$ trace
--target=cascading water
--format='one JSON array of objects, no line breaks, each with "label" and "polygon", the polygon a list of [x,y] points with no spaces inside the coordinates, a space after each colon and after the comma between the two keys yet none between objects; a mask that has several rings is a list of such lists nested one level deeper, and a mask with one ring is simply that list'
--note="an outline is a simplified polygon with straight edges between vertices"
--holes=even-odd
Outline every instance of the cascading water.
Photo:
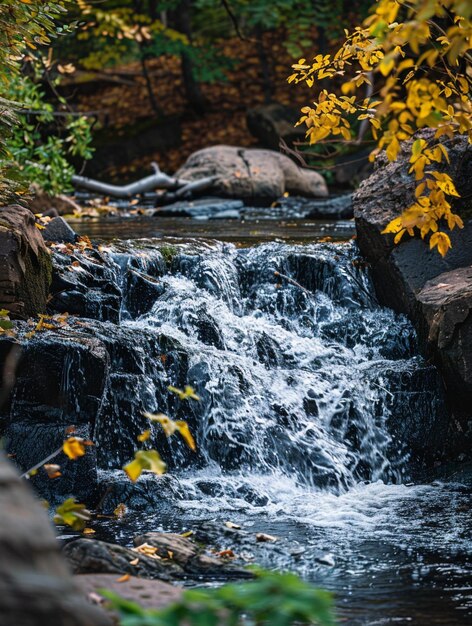
[{"label": "cascading water", "polygon": [[[140,334],[165,337],[185,351],[186,381],[195,387],[202,400],[191,407],[190,421],[199,445],[199,464],[233,475],[281,475],[292,477],[301,485],[340,493],[362,480],[400,482],[407,467],[406,442],[395,437],[399,416],[413,399],[420,405],[426,424],[441,421],[441,400],[430,392],[437,379],[434,369],[425,365],[415,354],[415,336],[407,320],[376,304],[366,271],[361,268],[353,244],[322,244],[300,247],[283,244],[269,244],[243,249],[219,243],[209,250],[177,253],[168,272],[154,262],[159,275],[159,293],[147,312],[137,317],[125,309],[123,325],[139,339]],[[148,411],[165,412],[169,409],[168,384],[175,384],[164,368],[148,368],[145,399],[140,388],[129,391]],[[142,270],[152,271],[149,258],[141,254]],[[179,453],[174,441],[174,463],[179,467]],[[126,270],[130,259],[118,258]],[[99,422],[96,435],[100,443],[101,430]],[[154,358],[144,350],[143,360]]]},{"label": "cascading water", "polygon": [[[155,424],[148,445],[160,450],[170,469],[165,477],[142,476],[129,500],[140,512],[130,512],[122,524],[102,522],[101,537],[126,542],[139,531],[195,529],[209,521],[221,528],[228,519],[244,527],[280,536],[280,542],[258,551],[256,560],[266,566],[289,568],[338,593],[340,612],[354,625],[378,624],[470,624],[472,593],[466,583],[470,573],[470,490],[458,484],[411,485],[408,481],[418,479],[425,459],[431,461],[443,443],[447,419],[438,372],[417,354],[415,334],[407,319],[379,306],[354,243],[297,245],[273,243],[244,248],[217,242],[197,242],[164,246],[150,239],[111,246],[107,276],[114,284],[113,293],[122,292],[121,323],[96,322],[90,331],[105,343],[111,356],[110,380],[94,433],[103,480],[109,482],[108,509],[112,510],[130,490],[119,468],[133,456],[139,433],[149,426],[142,411],[160,412],[188,421],[199,449],[193,454],[177,436],[167,440]],[[181,402],[167,387],[193,385],[202,400]],[[231,537],[219,536],[219,546],[243,550]],[[97,302],[91,308],[110,320],[106,307]]]}]

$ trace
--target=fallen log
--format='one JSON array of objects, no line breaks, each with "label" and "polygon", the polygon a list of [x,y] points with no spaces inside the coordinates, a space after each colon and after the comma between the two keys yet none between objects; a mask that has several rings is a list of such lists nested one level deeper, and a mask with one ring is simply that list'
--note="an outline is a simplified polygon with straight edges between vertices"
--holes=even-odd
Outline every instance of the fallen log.
[{"label": "fallen log", "polygon": [[132,198],[133,196],[158,189],[164,189],[175,190],[180,188],[184,188],[192,182],[190,181],[173,177],[166,174],[161,171],[157,163],[152,163],[154,174],[127,185],[121,186],[104,183],[93,179],[76,175],[72,177],[72,184],[76,187],[97,193],[118,198]]}]

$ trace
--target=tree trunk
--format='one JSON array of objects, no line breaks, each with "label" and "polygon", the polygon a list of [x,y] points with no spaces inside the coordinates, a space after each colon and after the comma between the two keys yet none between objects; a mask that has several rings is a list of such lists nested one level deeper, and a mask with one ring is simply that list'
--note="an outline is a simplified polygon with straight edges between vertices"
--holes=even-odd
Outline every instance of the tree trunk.
[{"label": "tree trunk", "polygon": [[[188,51],[183,51],[181,55],[182,72],[184,83],[184,88],[188,102],[195,112],[201,115],[206,111],[207,105],[199,84],[195,78],[194,69],[194,64],[191,56]],[[187,37],[190,43],[192,43],[191,19],[191,4],[190,0],[183,0],[176,11],[174,17],[177,29]]]},{"label": "tree trunk", "polygon": [[269,103],[273,100],[274,92],[274,84],[271,75],[269,59],[264,45],[263,36],[263,29],[258,25],[255,30],[257,41],[257,52],[260,66],[262,83],[265,103]]}]

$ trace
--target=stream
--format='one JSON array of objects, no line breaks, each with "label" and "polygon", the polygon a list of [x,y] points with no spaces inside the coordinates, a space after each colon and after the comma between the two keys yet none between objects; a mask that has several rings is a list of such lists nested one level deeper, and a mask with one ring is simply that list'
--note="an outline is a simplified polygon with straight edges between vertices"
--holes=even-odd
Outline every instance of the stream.
[{"label": "stream", "polygon": [[[74,223],[76,230],[104,243],[111,251],[117,283],[123,291],[130,288],[130,269],[156,278],[159,284],[152,302],[124,299],[120,326],[99,321],[96,333],[121,338],[128,354],[116,366],[115,381],[95,430],[103,480],[122,481],[121,466],[129,457],[142,426],[141,409],[187,420],[199,446],[195,455],[176,437],[166,441],[153,425],[156,444],[169,466],[169,474],[157,479],[148,475],[139,480],[162,484],[162,497],[152,505],[127,514],[122,520],[96,520],[97,538],[130,546],[133,535],[151,530],[183,532],[203,527],[248,562],[299,572],[302,577],[334,592],[340,625],[458,626],[472,623],[472,518],[472,469],[445,466],[424,468],[442,442],[447,416],[437,371],[419,356],[414,331],[407,319],[377,305],[367,270],[356,252],[352,222],[313,221],[309,219],[206,222],[184,218],[140,219]],[[222,533],[225,521],[240,525],[242,531],[267,533],[278,538],[253,550],[236,536]],[[158,363],[147,347],[163,339],[178,350],[181,362]],[[167,390],[168,385],[192,384],[202,400],[180,403]],[[193,236],[205,238],[186,243]]]}]

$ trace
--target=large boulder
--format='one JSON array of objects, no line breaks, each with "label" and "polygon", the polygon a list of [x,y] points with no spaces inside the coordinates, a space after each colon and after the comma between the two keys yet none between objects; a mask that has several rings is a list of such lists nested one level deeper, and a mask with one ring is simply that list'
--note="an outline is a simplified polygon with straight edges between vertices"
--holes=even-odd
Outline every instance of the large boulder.
[{"label": "large boulder", "polygon": [[7,309],[15,317],[24,318],[43,312],[46,306],[52,271],[52,266],[50,256],[40,232],[35,224],[35,219],[31,211],[18,205],[0,207],[0,309]]},{"label": "large boulder", "polygon": [[[406,237],[400,245],[394,245],[393,236],[381,234],[388,223],[414,202],[415,180],[408,172],[411,143],[404,143],[397,162],[389,163],[383,153],[377,160],[375,171],[367,180],[363,181],[353,198],[359,248],[371,265],[377,295],[381,303],[410,316],[419,332],[420,345],[424,353],[440,367],[448,392],[449,402],[453,412],[451,441],[455,441],[454,432],[458,435],[459,447],[466,445],[463,435],[470,427],[472,399],[472,378],[471,311],[472,273],[469,269],[472,264],[472,204],[472,148],[466,136],[457,136],[447,144],[451,164],[440,167],[451,175],[461,196],[454,204],[454,210],[464,217],[465,227],[449,232],[452,248],[443,259],[435,250],[430,250],[427,240]],[[431,139],[433,131],[428,129],[421,132],[422,138]]]},{"label": "large boulder", "polygon": [[189,180],[198,180],[205,177],[215,177],[214,190],[218,195],[241,199],[248,203],[257,204],[269,204],[281,197],[287,192],[291,194],[310,197],[322,197],[328,195],[328,189],[322,176],[316,172],[301,168],[286,156],[270,150],[249,149],[232,146],[218,145],[198,151],[192,154],[180,170],[176,173],[176,177]]},{"label": "large boulder", "polygon": [[42,506],[33,497],[25,483],[21,482],[4,457],[0,457],[0,626],[36,626],[40,624],[53,624],[57,626],[105,626],[111,623],[103,612],[89,604],[76,586],[60,554],[55,536]]}]

